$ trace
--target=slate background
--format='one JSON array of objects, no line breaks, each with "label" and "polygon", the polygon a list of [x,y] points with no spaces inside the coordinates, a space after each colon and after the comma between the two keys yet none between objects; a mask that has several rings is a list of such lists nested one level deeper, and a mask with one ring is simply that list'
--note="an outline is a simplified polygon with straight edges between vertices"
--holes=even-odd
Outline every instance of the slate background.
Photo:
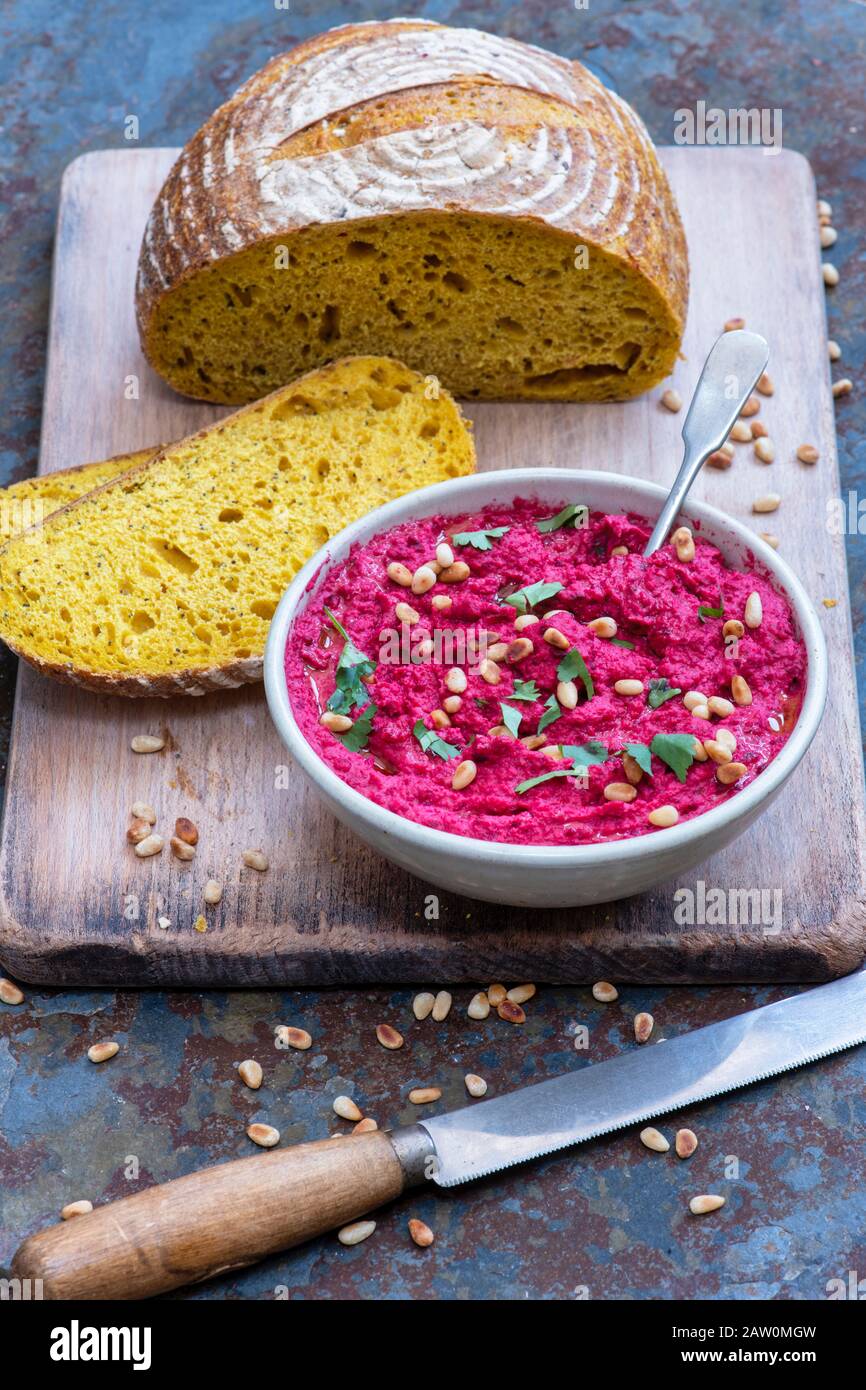
[{"label": "slate background", "polygon": [[[37,460],[54,223],[61,170],[83,151],[123,145],[123,117],[138,114],[143,144],[180,145],[218,103],[272,54],[339,22],[411,14],[508,34],[583,59],[639,109],[658,143],[672,141],[675,109],[703,99],[711,106],[782,107],[785,143],[810,157],[821,194],[832,202],[840,239],[830,255],[843,279],[830,296],[830,332],[844,346],[840,374],[853,378],[856,394],[836,404],[843,486],[862,493],[866,466],[862,385],[866,330],[866,161],[863,153],[866,11],[862,3],[746,0],[735,7],[688,0],[591,0],[584,11],[565,0],[324,4],[293,0],[286,10],[267,0],[151,0],[146,7],[115,0],[17,0],[2,11],[0,71],[0,483],[31,475]],[[782,995],[766,988],[628,990],[614,1006],[597,1005],[587,990],[547,989],[532,1003],[526,1029],[469,1023],[464,989],[446,1026],[414,1025],[410,991],[165,994],[32,990],[22,1008],[0,1007],[0,1268],[25,1234],[55,1219],[64,1202],[86,1196],[97,1203],[251,1149],[242,1131],[253,1117],[275,1122],[287,1143],[347,1128],[329,1109],[333,1095],[350,1090],[382,1126],[415,1118],[405,1096],[412,1085],[435,1080],[445,1088],[441,1107],[463,1102],[462,1073],[479,1070],[498,1092],[632,1047],[631,1018],[641,1008],[655,1013],[658,1036],[669,1036]],[[458,1192],[411,1197],[385,1212],[371,1241],[346,1251],[331,1236],[244,1272],[177,1296],[192,1299],[315,1299],[824,1298],[828,1280],[866,1276],[866,1194],[862,1181],[866,1124],[866,1048],[671,1119],[695,1127],[701,1147],[688,1164],[646,1152],[631,1132]],[[856,534],[848,545],[859,674],[866,654],[862,625],[866,546]],[[316,1039],[308,1053],[276,1053],[271,1032],[278,1021],[302,1024]],[[15,668],[7,654],[0,657],[0,749],[5,761]],[[728,1195],[724,1212],[698,1222],[687,1213],[688,1196],[709,1189]],[[256,1095],[239,1086],[232,1067],[249,1054],[266,1064],[266,1086]],[[409,1243],[405,1221],[417,1213],[436,1230],[437,1244],[425,1252]],[[405,1028],[405,1052],[385,1053],[372,1034],[380,1020]],[[122,1053],[102,1068],[86,1062],[91,1040],[117,1036]],[[575,1055],[572,1034],[580,1023],[591,1032],[588,1052]],[[134,1155],[139,1176],[124,1176]]]}]

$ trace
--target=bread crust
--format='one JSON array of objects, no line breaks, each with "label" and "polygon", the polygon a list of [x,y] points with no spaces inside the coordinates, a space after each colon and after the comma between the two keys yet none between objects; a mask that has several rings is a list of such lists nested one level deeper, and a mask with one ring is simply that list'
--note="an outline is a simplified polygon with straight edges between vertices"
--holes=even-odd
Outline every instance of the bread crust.
[{"label": "bread crust", "polygon": [[[142,349],[156,370],[172,379],[158,359],[154,325],[161,302],[192,276],[267,241],[327,222],[445,210],[540,224],[559,235],[598,248],[642,275],[658,292],[675,331],[682,335],[688,298],[688,253],[678,209],[645,127],[634,111],[580,64],[513,40],[424,21],[397,20],[345,26],[307,41],[270,61],[219,108],[185,146],[153,207],[142,242],[136,290],[136,311]],[[529,92],[572,109],[579,119],[568,126],[538,124],[534,135],[515,141],[500,121],[454,121],[453,177],[432,200],[406,201],[417,194],[421,178],[395,178],[396,192],[364,162],[361,204],[347,203],[333,176],[345,172],[347,187],[353,183],[352,160],[365,160],[374,146],[387,174],[390,144],[401,139],[401,160],[418,144],[417,170],[423,169],[424,143],[431,133],[423,124],[350,147],[291,157],[292,139],[355,111],[376,96],[388,107],[441,83],[458,84],[468,92],[493,84],[506,95]],[[514,150],[526,155],[526,167],[514,171]]]}]

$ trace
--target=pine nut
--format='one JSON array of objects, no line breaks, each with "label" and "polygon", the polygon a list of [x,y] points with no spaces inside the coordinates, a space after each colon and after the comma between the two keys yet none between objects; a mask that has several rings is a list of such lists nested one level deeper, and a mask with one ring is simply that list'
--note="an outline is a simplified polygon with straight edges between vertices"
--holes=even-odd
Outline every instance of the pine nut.
[{"label": "pine nut", "polygon": [[434,1241],[434,1235],[431,1229],[422,1220],[415,1218],[411,1218],[408,1223],[408,1227],[411,1238],[416,1245],[422,1248],[426,1248],[432,1245]]},{"label": "pine nut", "polygon": [[378,1125],[376,1120],[372,1117],[364,1117],[352,1128],[352,1134],[360,1134],[372,1132],[378,1130]]},{"label": "pine nut", "polygon": [[724,785],[732,785],[746,774],[747,768],[743,763],[732,761],[718,767],[716,773],[717,780]]},{"label": "pine nut", "polygon": [[725,726],[719,726],[716,735],[716,742],[729,748],[732,753],[736,750],[736,739],[732,732]]},{"label": "pine nut", "polygon": [[562,650],[567,650],[570,644],[568,638],[558,629],[554,627],[547,627],[543,634],[543,640],[553,647]]},{"label": "pine nut", "polygon": [[513,1024],[522,1025],[525,1021],[525,1013],[521,1006],[512,1002],[506,997],[497,1007],[497,1013],[500,1018]]},{"label": "pine nut", "polygon": [[707,706],[711,714],[715,714],[718,718],[725,718],[730,716],[734,710],[734,706],[732,702],[722,697],[712,696],[707,702]]},{"label": "pine nut", "polygon": [[701,740],[695,737],[693,749],[693,754],[696,762],[705,762],[708,760],[708,756]]},{"label": "pine nut", "polygon": [[468,685],[468,681],[466,673],[462,669],[454,667],[447,672],[445,679],[445,684],[447,688],[451,693],[459,695],[465,693]]},{"label": "pine nut", "polygon": [[522,1004],[534,997],[537,991],[535,984],[529,983],[512,987],[506,994],[507,999],[516,1004]]},{"label": "pine nut", "polygon": [[644,688],[642,681],[635,679],[622,679],[615,682],[614,687],[615,692],[624,696],[635,696],[641,694]]},{"label": "pine nut", "polygon": [[108,1061],[116,1055],[119,1051],[119,1044],[114,1040],[110,1040],[92,1044],[87,1052],[88,1059],[93,1063],[98,1064]]},{"label": "pine nut", "polygon": [[673,413],[680,411],[682,407],[682,397],[678,391],[672,388],[668,388],[663,393],[661,397],[661,403],[665,408]]},{"label": "pine nut", "polygon": [[751,592],[747,599],[744,612],[744,618],[745,624],[748,628],[753,629],[760,627],[762,620],[762,601],[759,593]]},{"label": "pine nut", "polygon": [[638,786],[643,778],[643,770],[634,758],[630,754],[623,752],[622,759],[623,768],[627,781],[634,786]]},{"label": "pine nut", "polygon": [[687,710],[691,711],[697,706],[707,704],[707,697],[701,692],[692,690],[686,692],[683,697],[683,703]]},{"label": "pine nut", "polygon": [[345,733],[353,727],[353,720],[349,717],[326,709],[320,716],[319,723],[328,730],[335,733]]},{"label": "pine nut", "polygon": [[146,735],[138,735],[132,738],[130,745],[132,751],[139,754],[146,754],[161,751],[165,746],[165,740],[162,736]]},{"label": "pine nut", "polygon": [[772,442],[769,438],[759,438],[755,441],[754,448],[754,452],[759,461],[765,464],[769,464],[773,462],[775,458],[775,448]]},{"label": "pine nut", "polygon": [[156,834],[150,834],[139,842],[135,844],[134,849],[135,854],[141,858],[151,857],[161,852],[163,848],[164,844],[162,837]]},{"label": "pine nut", "polygon": [[452,722],[448,714],[442,709],[434,709],[431,713],[431,722],[435,728],[444,728],[451,727]]},{"label": "pine nut", "polygon": [[452,789],[457,790],[462,790],[467,787],[474,781],[477,774],[477,767],[474,761],[470,759],[463,759],[457,766],[452,777]]},{"label": "pine nut", "polygon": [[727,470],[731,465],[732,460],[730,455],[720,450],[714,452],[709,455],[706,462],[710,466],[718,470]]},{"label": "pine nut", "polygon": [[407,566],[398,561],[394,561],[389,564],[386,571],[389,578],[401,587],[408,588],[412,585],[412,573]]},{"label": "pine nut", "polygon": [[411,588],[413,595],[420,596],[427,592],[437,581],[437,572],[429,565],[425,564],[419,567],[412,576]]},{"label": "pine nut", "polygon": [[556,687],[556,698],[559,704],[562,708],[570,710],[575,709],[578,703],[578,691],[575,681],[559,681]]},{"label": "pine nut", "polygon": [[507,646],[505,654],[505,659],[508,664],[516,664],[524,660],[534,652],[534,645],[531,639],[527,638],[518,638],[513,641]]},{"label": "pine nut", "polygon": [[401,1034],[395,1029],[389,1025],[385,1024],[376,1025],[376,1035],[377,1039],[382,1046],[389,1050],[396,1050],[403,1047],[404,1040]]},{"label": "pine nut", "polygon": [[749,418],[757,414],[760,410],[760,402],[756,395],[750,395],[738,414],[743,418]]},{"label": "pine nut", "polygon": [[740,675],[733,675],[731,682],[731,689],[735,703],[739,706],[747,706],[751,704],[753,699],[751,690],[745,678]]},{"label": "pine nut", "polygon": [[541,620],[535,615],[529,614],[523,614],[516,617],[514,623],[515,630],[523,632],[527,627],[537,625]]},{"label": "pine nut", "polygon": [[689,1157],[696,1151],[698,1144],[697,1138],[693,1131],[687,1128],[684,1128],[677,1131],[675,1138],[675,1150],[677,1154],[681,1159],[685,1159]]},{"label": "pine nut", "polygon": [[348,1121],[357,1122],[361,1120],[362,1115],[360,1110],[354,1101],[349,1096],[341,1095],[334,1099],[332,1106],[335,1114],[339,1117]]},{"label": "pine nut", "polygon": [[460,709],[463,702],[461,697],[457,695],[447,697],[443,700],[442,707],[449,715],[457,713]]},{"label": "pine nut", "polygon": [[278,1025],[275,1030],[276,1040],[281,1049],[290,1048],[297,1050],[308,1050],[312,1044],[312,1038],[308,1031],[295,1026],[283,1025]]},{"label": "pine nut", "polygon": [[521,737],[519,741],[530,751],[534,751],[543,748],[547,742],[546,735],[542,734],[530,735]]},{"label": "pine nut", "polygon": [[541,747],[540,752],[545,756],[552,760],[562,760],[562,754],[558,745],[552,744],[547,744]]},{"label": "pine nut", "polygon": [[157,819],[156,812],[152,809],[148,803],[139,801],[132,804],[131,815],[134,819],[140,819],[147,822],[151,825],[155,824]]},{"label": "pine nut", "polygon": [[263,1079],[263,1071],[261,1066],[255,1059],[248,1059],[241,1062],[238,1067],[238,1074],[244,1085],[251,1089],[256,1090],[261,1087]]},{"label": "pine nut", "polygon": [[432,1011],[435,1002],[433,994],[429,992],[422,992],[417,995],[413,1001],[413,1012],[416,1019],[422,1021],[428,1017]]},{"label": "pine nut", "polygon": [[745,626],[740,620],[730,619],[723,624],[723,636],[728,637],[742,638],[745,633]]},{"label": "pine nut", "polygon": [[434,595],[431,601],[433,608],[439,611],[447,611],[453,606],[453,599],[447,595]]},{"label": "pine nut", "polygon": [[627,556],[629,552],[627,547],[623,545],[615,546],[611,551],[611,556],[619,558]]},{"label": "pine nut", "polygon": [[269,867],[269,861],[261,849],[254,848],[245,850],[242,855],[242,860],[244,865],[259,872],[265,872]]},{"label": "pine nut", "polygon": [[432,1013],[433,1020],[439,1022],[444,1021],[447,1017],[450,1011],[452,1004],[452,996],[448,991],[440,990],[436,996]]},{"label": "pine nut", "polygon": [[419,1087],[410,1091],[408,1097],[409,1101],[413,1104],[419,1105],[433,1103],[441,1098],[442,1092],[440,1088],[434,1087]]},{"label": "pine nut", "polygon": [[826,200],[818,199],[816,205],[817,214],[820,218],[821,216],[832,217],[832,207]]},{"label": "pine nut", "polygon": [[842,354],[840,345],[834,340],[828,340],[828,356],[831,361],[836,361],[840,359]]},{"label": "pine nut", "polygon": [[751,440],[752,436],[750,426],[740,419],[732,426],[729,437],[737,442],[746,442]]},{"label": "pine nut", "polygon": [[488,1087],[488,1083],[483,1078],[476,1074],[468,1073],[464,1079],[466,1088],[469,1094],[474,1097],[481,1097],[486,1094]]},{"label": "pine nut", "polygon": [[649,1149],[655,1152],[663,1153],[669,1151],[670,1147],[669,1141],[661,1134],[659,1130],[653,1127],[646,1127],[640,1133],[639,1137],[641,1142]]},{"label": "pine nut", "polygon": [[454,563],[455,559],[454,553],[450,543],[443,541],[436,546],[435,557],[437,562],[443,569],[447,569]]},{"label": "pine nut", "polygon": [[722,765],[732,762],[732,757],[731,750],[724,744],[716,740],[705,740],[703,746],[709,757],[715,764]]},{"label": "pine nut", "polygon": [[338,1233],[338,1240],[345,1246],[354,1246],[369,1238],[376,1229],[376,1221],[366,1220],[352,1223],[342,1228]]},{"label": "pine nut", "polygon": [[223,890],[221,884],[215,880],[208,880],[205,886],[203,895],[205,903],[212,906],[218,904],[221,899]]},{"label": "pine nut", "polygon": [[20,1005],[24,1000],[24,995],[20,988],[11,980],[3,976],[0,980],[0,1002],[11,1006]]},{"label": "pine nut", "polygon": [[482,1020],[488,1017],[490,1012],[490,1003],[487,996],[484,992],[477,992],[470,1001],[467,1011],[469,1017],[476,1020]]},{"label": "pine nut", "polygon": [[470,574],[470,569],[469,565],[462,561],[456,561],[441,571],[439,575],[439,581],[446,583],[456,583],[461,582],[468,578]]},{"label": "pine nut", "polygon": [[515,736],[503,723],[490,727],[487,732],[489,737],[505,737],[514,740]]},{"label": "pine nut", "polygon": [[406,602],[400,601],[395,607],[395,616],[400,623],[404,623],[410,626],[416,625],[420,620],[420,614]]},{"label": "pine nut", "polygon": [[740,330],[745,328],[746,322],[745,318],[739,316],[728,319],[723,326],[725,332]]},{"label": "pine nut", "polygon": [[190,861],[195,857],[196,851],[194,846],[174,835],[170,840],[170,847],[175,857],[180,861],[186,862]]},{"label": "pine nut", "polygon": [[505,659],[508,649],[509,644],[503,641],[497,641],[488,648],[486,654],[488,659],[495,663],[499,663]]},{"label": "pine nut", "polygon": [[72,1202],[65,1205],[62,1209],[60,1214],[63,1221],[73,1219],[79,1216],[91,1213],[93,1210],[93,1204],[87,1199]]},{"label": "pine nut", "polygon": [[847,378],[842,378],[833,383],[832,388],[832,394],[835,399],[849,394],[853,391],[853,382]]},{"label": "pine nut", "polygon": [[751,436],[754,441],[760,438],[766,438],[769,434],[767,427],[761,420],[757,419],[752,421],[750,429]]},{"label": "pine nut", "polygon": [[818,449],[814,445],[808,444],[802,444],[797,448],[796,453],[797,458],[802,462],[808,464],[815,464],[820,457]]},{"label": "pine nut", "polygon": [[693,706],[690,712],[694,718],[699,718],[703,720],[710,720],[711,714],[707,703]]},{"label": "pine nut", "polygon": [[695,556],[695,545],[693,535],[690,528],[683,526],[676,529],[671,538],[671,542],[675,548],[678,560],[687,563],[693,560]]},{"label": "pine nut", "polygon": [[497,1007],[506,998],[507,994],[506,987],[498,982],[489,986],[486,992],[489,1001],[492,1006]]},{"label": "pine nut", "polygon": [[773,512],[778,509],[781,499],[780,494],[770,493],[761,496],[754,501],[752,505],[752,511],[759,514]]},{"label": "pine nut", "polygon": [[840,277],[837,269],[832,263],[826,262],[822,266],[822,273],[824,284],[828,287],[835,287],[839,282]]},{"label": "pine nut", "polygon": [[611,639],[617,635],[617,624],[610,616],[602,616],[590,621],[586,626],[600,638],[605,639]]},{"label": "pine nut", "polygon": [[605,799],[612,801],[628,803],[634,800],[637,794],[635,787],[627,782],[611,782],[606,785],[603,790],[603,795]]},{"label": "pine nut", "polygon": [[649,812],[647,818],[649,822],[656,827],[661,828],[669,828],[676,824],[679,818],[679,814],[677,808],[672,805],[663,805]]},{"label": "pine nut", "polygon": [[615,1001],[618,997],[618,990],[610,983],[606,981],[599,981],[592,985],[592,993],[594,998],[599,1002],[607,1003]]},{"label": "pine nut", "polygon": [[725,1198],[721,1196],[708,1194],[696,1196],[690,1199],[689,1204],[690,1211],[696,1215],[706,1214],[719,1209],[725,1204]]},{"label": "pine nut", "polygon": [[151,834],[151,823],[142,818],[136,818],[131,823],[127,830],[126,835],[128,842],[134,845],[140,843]]},{"label": "pine nut", "polygon": [[636,1041],[640,1044],[646,1043],[649,1039],[652,1033],[654,1025],[654,1020],[652,1015],[647,1012],[640,1012],[635,1015],[634,1022],[634,1032]]},{"label": "pine nut", "polygon": [[175,828],[175,836],[179,839],[190,845],[194,846],[198,843],[199,833],[195,824],[189,819],[185,817],[180,817],[176,819]]},{"label": "pine nut", "polygon": [[774,395],[774,384],[771,378],[767,372],[763,372],[759,378],[755,389],[761,394],[768,397]]}]

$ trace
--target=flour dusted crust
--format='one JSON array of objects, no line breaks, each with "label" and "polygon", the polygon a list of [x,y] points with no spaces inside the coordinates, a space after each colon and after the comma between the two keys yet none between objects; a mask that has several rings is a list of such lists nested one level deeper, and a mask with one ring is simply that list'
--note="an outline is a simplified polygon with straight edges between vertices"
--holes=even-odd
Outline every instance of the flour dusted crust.
[{"label": "flour dusted crust", "polygon": [[[583,66],[529,45],[470,29],[454,29],[422,21],[396,20],[346,26],[318,37],[272,59],[208,120],[185,148],[166,181],[149,218],[141,250],[137,286],[137,314],[143,346],[150,356],[149,329],[158,300],[197,271],[273,237],[315,225],[408,213],[445,210],[531,220],[622,258],[656,286],[681,326],[685,317],[688,275],[685,240],[677,209],[640,117]],[[415,92],[420,100],[442,84],[455,84],[465,93],[492,85],[506,93],[532,93],[552,103],[551,121],[515,136],[513,128],[466,118],[396,129],[340,149],[341,120],[361,104],[379,99],[385,113],[398,93]],[[318,127],[330,133],[332,148],[294,158],[291,145],[301,133]],[[556,124],[555,108],[568,107],[570,121]]]}]

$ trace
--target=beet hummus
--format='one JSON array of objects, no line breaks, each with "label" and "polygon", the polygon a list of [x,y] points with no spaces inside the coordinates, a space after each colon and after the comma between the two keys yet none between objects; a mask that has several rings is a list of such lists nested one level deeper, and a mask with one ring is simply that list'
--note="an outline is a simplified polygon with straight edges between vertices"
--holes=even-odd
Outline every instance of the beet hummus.
[{"label": "beet hummus", "polygon": [[786,601],[762,574],[732,571],[714,546],[683,527],[649,559],[641,555],[651,528],[635,516],[590,512],[577,501],[555,507],[528,498],[463,516],[411,520],[355,549],[330,573],[290,632],[285,657],[286,681],[295,718],[310,745],[341,779],[368,798],[414,822],[466,836],[518,844],[574,845],[658,832],[718,805],[753,780],[785,744],[796,720],[805,690],[806,656]]}]

